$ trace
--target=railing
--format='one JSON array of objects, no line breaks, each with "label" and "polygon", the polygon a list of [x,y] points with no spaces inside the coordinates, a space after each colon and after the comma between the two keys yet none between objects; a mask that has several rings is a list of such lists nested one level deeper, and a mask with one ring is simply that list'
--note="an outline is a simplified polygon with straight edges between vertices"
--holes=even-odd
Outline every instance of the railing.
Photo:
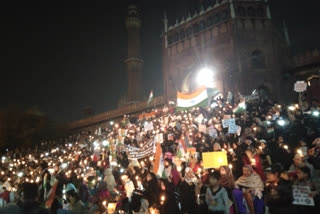
[{"label": "railing", "polygon": [[68,126],[69,130],[78,129],[91,126],[92,125],[116,118],[124,115],[133,113],[145,110],[146,109],[158,106],[163,105],[165,104],[165,100],[163,96],[158,96],[160,97],[156,97],[149,103],[151,104],[147,105],[147,101],[142,102],[128,105],[112,110],[99,114],[83,119],[69,123]]}]

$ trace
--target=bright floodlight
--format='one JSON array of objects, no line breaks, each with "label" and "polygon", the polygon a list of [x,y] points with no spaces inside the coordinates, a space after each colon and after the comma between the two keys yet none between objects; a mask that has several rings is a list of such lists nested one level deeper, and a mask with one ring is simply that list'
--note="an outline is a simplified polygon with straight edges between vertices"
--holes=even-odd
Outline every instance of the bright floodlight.
[{"label": "bright floodlight", "polygon": [[277,121],[278,125],[283,126],[286,124],[285,120],[281,119],[280,119]]},{"label": "bright floodlight", "polygon": [[213,72],[210,68],[206,67],[205,67],[201,69],[200,69],[197,75],[196,80],[199,85],[211,86],[212,88],[213,76]]},{"label": "bright floodlight", "polygon": [[318,111],[313,111],[312,114],[313,116],[318,117],[320,114],[320,112]]}]

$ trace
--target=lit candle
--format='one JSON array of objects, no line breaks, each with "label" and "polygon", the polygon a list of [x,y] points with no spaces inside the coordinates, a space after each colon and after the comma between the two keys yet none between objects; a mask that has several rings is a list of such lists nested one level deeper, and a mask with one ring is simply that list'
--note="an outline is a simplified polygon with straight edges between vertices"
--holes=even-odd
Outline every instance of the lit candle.
[{"label": "lit candle", "polygon": [[251,160],[251,164],[255,166],[256,165],[256,161],[253,157]]}]

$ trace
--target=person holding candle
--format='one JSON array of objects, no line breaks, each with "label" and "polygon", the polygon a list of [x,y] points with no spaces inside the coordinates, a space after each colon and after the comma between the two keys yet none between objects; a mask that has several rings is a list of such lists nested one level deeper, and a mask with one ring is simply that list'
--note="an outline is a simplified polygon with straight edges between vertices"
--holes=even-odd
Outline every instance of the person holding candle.
[{"label": "person holding candle", "polygon": [[268,207],[270,213],[273,214],[282,214],[286,212],[291,214],[295,214],[297,213],[295,208],[292,204],[293,199],[292,194],[292,187],[291,182],[282,178],[281,173],[283,172],[282,167],[280,164],[273,164],[272,166],[266,169],[266,173],[267,177],[265,190],[264,194],[266,206]]},{"label": "person holding candle", "polygon": [[158,196],[159,198],[159,208],[160,214],[182,214],[182,213],[179,207],[178,202],[175,196],[174,191],[175,186],[166,179],[161,178],[159,183],[160,185],[160,192]]},{"label": "person holding candle", "polygon": [[255,170],[262,180],[265,180],[265,176],[263,171],[262,162],[260,157],[257,151],[258,151],[258,145],[255,140],[251,137],[247,137],[245,140],[246,149],[245,154],[242,158],[245,165],[251,164],[252,166]]},{"label": "person holding candle", "polygon": [[41,214],[49,214],[49,210],[41,207],[39,202],[37,200],[38,197],[37,186],[36,184],[28,183],[23,183],[21,187],[22,187],[22,192],[23,197],[22,200],[18,201],[16,205],[9,205],[8,207],[2,208],[0,210],[0,214],[20,214],[27,213],[34,214],[32,213]]},{"label": "person holding candle", "polygon": [[146,186],[145,190],[143,194],[146,199],[147,199],[149,204],[149,208],[153,207],[154,209],[158,203],[159,189],[158,180],[155,174],[151,172],[152,173],[148,173],[146,178],[147,180]]}]

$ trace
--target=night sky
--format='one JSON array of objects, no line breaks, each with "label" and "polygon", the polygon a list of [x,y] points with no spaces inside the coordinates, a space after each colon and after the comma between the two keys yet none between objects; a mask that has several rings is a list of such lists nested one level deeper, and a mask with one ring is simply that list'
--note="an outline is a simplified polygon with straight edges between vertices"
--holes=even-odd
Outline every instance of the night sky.
[{"label": "night sky", "polygon": [[[60,121],[69,121],[83,118],[82,110],[87,106],[91,106],[97,114],[116,107],[118,99],[126,93],[127,83],[124,61],[127,56],[127,36],[125,26],[125,19],[127,12],[127,1],[105,1],[63,1],[68,3],[55,2],[48,5],[46,1],[31,3],[32,1],[1,7],[1,48],[0,109],[15,108],[25,110],[36,105],[42,112],[47,113],[50,118]],[[160,38],[163,14],[166,9],[170,24],[174,24],[176,18],[187,17],[188,11],[192,14],[199,8],[199,0],[139,0],[142,16],[143,25],[142,34],[142,47],[145,64],[144,69],[144,86],[146,96],[153,88],[155,96],[161,94],[163,86],[161,68],[161,43]],[[292,42],[292,48],[295,53],[320,47],[320,40],[319,23],[320,17],[318,0],[303,1],[299,0],[270,0],[272,17],[277,24],[286,20]],[[210,4],[215,0],[203,0],[203,4]]]}]

